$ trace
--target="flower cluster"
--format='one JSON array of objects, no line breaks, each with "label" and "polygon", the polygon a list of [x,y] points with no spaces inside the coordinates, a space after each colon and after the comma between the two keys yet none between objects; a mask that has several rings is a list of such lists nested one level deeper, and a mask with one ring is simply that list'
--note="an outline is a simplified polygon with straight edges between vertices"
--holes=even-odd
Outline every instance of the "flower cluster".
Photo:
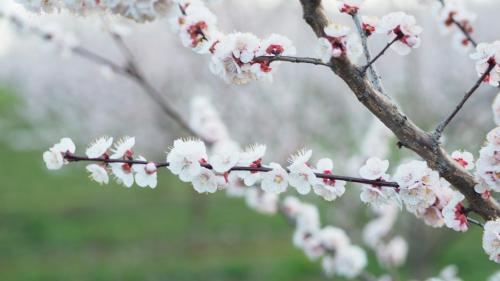
[{"label": "flower cluster", "polygon": [[283,201],[282,208],[285,215],[293,221],[296,227],[293,237],[293,242],[296,247],[304,251],[307,256],[312,260],[322,258],[322,266],[325,273],[329,276],[337,275],[351,279],[359,275],[367,264],[367,256],[363,249],[352,244],[348,236],[342,229],[331,226],[321,227],[317,208],[313,205],[301,202],[296,197],[288,197]]},{"label": "flower cluster", "polygon": [[[97,162],[89,165],[85,168],[89,173],[91,179],[101,184],[108,184],[110,171],[114,176],[117,182],[127,187],[131,187],[134,182],[141,187],[148,187],[155,188],[157,184],[157,166],[155,163],[146,161],[141,155],[134,164],[130,163],[134,158],[133,146],[135,145],[135,139],[128,137],[123,138],[113,145],[113,138],[107,137],[101,137],[93,142],[87,149],[85,153],[89,160]],[[63,138],[59,143],[55,145],[43,154],[43,158],[48,169],[60,169],[65,163],[71,161],[79,161],[80,159],[74,157],[75,149],[74,143],[68,138]]]},{"label": "flower cluster", "polygon": [[402,12],[395,12],[386,15],[380,19],[376,28],[376,33],[387,34],[388,36],[388,43],[391,44],[391,48],[400,55],[408,55],[411,51],[411,49],[419,47],[421,42],[420,35],[422,31],[422,28],[416,24],[415,17]]},{"label": "flower cluster", "polygon": [[478,182],[475,188],[475,191],[483,195],[484,199],[490,197],[492,191],[495,192],[500,192],[500,127],[497,127],[487,134],[487,141],[484,147],[481,148],[479,152],[479,157],[476,162],[476,168],[475,175]]},{"label": "flower cluster", "polygon": [[[474,29],[471,24],[476,20],[476,15],[466,10],[464,6],[458,1],[446,0],[448,1],[443,1],[444,5],[439,4],[441,3],[436,3],[436,17],[439,23],[440,28],[444,33],[448,33],[450,30],[454,29],[455,31],[453,37],[455,45],[465,49],[465,50],[469,49],[473,45],[464,33],[470,34],[473,33]],[[454,24],[459,24],[462,28],[462,30],[455,29],[453,27]]]},{"label": "flower cluster", "polygon": [[94,12],[107,12],[133,19],[139,22],[150,21],[155,19],[167,13],[166,12],[169,1],[165,0],[138,0],[136,1],[122,0],[48,0],[40,1],[32,0],[15,0],[21,4],[28,10],[35,12],[46,12],[48,13],[58,11],[65,9],[78,14],[88,14]]},{"label": "flower cluster", "polygon": [[495,220],[489,221],[484,225],[484,231],[482,245],[484,250],[489,256],[490,260],[500,264],[500,219]]},{"label": "flower cluster", "polygon": [[243,33],[237,32],[226,34],[218,30],[216,18],[201,1],[183,0],[176,0],[177,8],[170,20],[174,29],[179,35],[184,46],[188,47],[201,54],[211,54],[212,58],[210,66],[211,71],[229,83],[244,84],[254,80],[272,80],[272,75],[280,62],[272,61],[270,57],[295,55],[296,51],[289,39],[281,35],[273,34],[263,40],[250,33]]},{"label": "flower cluster", "polygon": [[328,63],[332,58],[338,58],[343,56],[347,56],[350,60],[356,61],[362,53],[362,51],[358,36],[350,32],[350,28],[340,24],[332,23],[325,27],[324,30],[325,36],[318,39],[318,47],[317,51],[320,58],[324,63]]},{"label": "flower cluster", "polygon": [[[460,193],[451,189],[448,182],[439,177],[438,173],[430,169],[424,161],[412,161],[399,166],[394,177],[400,186],[400,193],[402,200],[405,204],[407,210],[425,221],[426,224],[435,227],[440,227],[444,225],[458,231],[464,231],[468,229],[468,224],[462,204],[463,198]],[[453,210],[452,214],[449,210]]]},{"label": "flower cluster", "polygon": [[[500,84],[500,41],[496,41],[492,43],[482,43],[478,44],[476,48],[476,52],[470,55],[471,59],[476,60],[476,70],[479,77],[481,77],[486,74],[484,81],[488,83],[493,86],[498,87]],[[486,73],[490,67],[493,67],[487,75]]]}]

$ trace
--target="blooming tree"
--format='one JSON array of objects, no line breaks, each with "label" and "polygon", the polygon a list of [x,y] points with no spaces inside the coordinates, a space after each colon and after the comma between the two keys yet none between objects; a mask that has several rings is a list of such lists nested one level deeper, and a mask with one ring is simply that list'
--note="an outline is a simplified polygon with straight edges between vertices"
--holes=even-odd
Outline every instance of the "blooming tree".
[{"label": "blooming tree", "polygon": [[[202,0],[143,0],[115,1],[81,0],[77,1],[57,0],[42,1],[18,0],[27,10],[46,13],[68,10],[81,15],[96,13],[115,14],[140,22],[153,21],[167,15],[173,31],[178,34],[181,44],[198,55],[210,56],[210,72],[230,84],[241,85],[271,80],[283,63],[311,64],[332,72],[344,81],[358,100],[397,137],[399,148],[413,151],[415,157],[393,168],[383,155],[370,155],[358,168],[358,176],[339,175],[337,165],[330,158],[313,156],[312,150],[302,149],[290,156],[287,164],[266,159],[266,145],[255,144],[244,147],[232,139],[228,129],[208,100],[198,97],[193,98],[191,118],[185,121],[176,108],[162,99],[161,94],[145,77],[123,39],[125,31],[116,26],[110,30],[115,42],[127,57],[127,64],[122,66],[79,45],[77,38],[29,24],[21,17],[11,12],[2,12],[1,16],[21,31],[34,34],[51,43],[61,52],[75,54],[105,67],[111,73],[119,74],[136,82],[162,108],[163,112],[187,132],[191,137],[176,139],[165,156],[155,160],[148,160],[134,151],[135,137],[125,137],[115,142],[111,136],[95,139],[81,155],[70,138],[64,138],[43,153],[43,159],[48,169],[57,170],[70,163],[89,162],[86,169],[91,179],[100,184],[108,184],[110,174],[123,186],[157,187],[157,173],[167,169],[181,181],[190,183],[198,193],[213,193],[225,190],[229,196],[243,197],[250,208],[265,214],[281,213],[294,229],[293,244],[313,260],[321,259],[322,268],[327,276],[358,277],[367,280],[392,280],[390,276],[377,279],[365,270],[368,258],[364,249],[354,243],[344,230],[333,226],[321,226],[318,209],[297,197],[312,193],[327,201],[340,200],[351,183],[362,184],[360,200],[371,207],[377,216],[364,227],[363,234],[366,245],[375,252],[379,263],[389,271],[404,264],[408,250],[407,242],[399,235],[391,237],[390,233],[399,211],[404,209],[433,228],[446,227],[458,232],[465,232],[473,225],[483,228],[482,248],[492,262],[500,263],[500,207],[495,198],[500,189],[500,130],[498,126],[489,132],[476,160],[473,153],[459,149],[449,154],[445,149],[442,140],[447,128],[478,88],[484,85],[498,88],[500,84],[500,41],[477,43],[472,25],[476,17],[457,1],[435,1],[434,9],[440,28],[445,32],[455,32],[454,41],[474,59],[478,78],[452,112],[447,115],[429,132],[423,130],[405,115],[385,89],[375,66],[389,50],[405,57],[421,46],[423,28],[418,25],[415,17],[404,12],[392,12],[380,18],[363,14],[362,0],[335,1],[337,9],[354,23],[352,27],[336,22],[327,16],[320,0],[300,0],[304,19],[317,37],[317,57],[302,57],[292,41],[283,35],[273,34],[260,38],[251,33],[237,31],[229,33],[219,29],[217,17]],[[368,45],[370,38],[381,36],[388,43],[373,57]],[[447,268],[437,277],[427,280],[458,280],[454,269]],[[500,124],[500,97],[492,105],[495,123]],[[280,198],[289,189],[298,195]],[[498,280],[498,273],[489,279]]]}]

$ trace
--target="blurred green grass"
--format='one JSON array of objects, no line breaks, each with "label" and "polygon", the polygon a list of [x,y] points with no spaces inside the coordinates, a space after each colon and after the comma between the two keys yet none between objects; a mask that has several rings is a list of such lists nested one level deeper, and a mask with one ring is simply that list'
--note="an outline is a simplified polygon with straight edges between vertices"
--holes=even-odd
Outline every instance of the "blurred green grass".
[{"label": "blurred green grass", "polygon": [[[0,280],[35,280],[39,281],[78,280],[112,281],[149,280],[325,280],[318,262],[311,262],[298,250],[293,248],[291,240],[292,231],[280,216],[265,216],[248,209],[241,199],[227,198],[223,192],[212,195],[196,195],[191,187],[180,182],[166,171],[159,173],[159,187],[154,190],[135,187],[128,189],[115,184],[100,186],[87,179],[83,164],[75,164],[55,172],[46,171],[41,158],[42,151],[14,151],[0,141]],[[437,247],[447,249],[417,261],[424,264],[423,271],[436,273],[447,264],[457,264],[464,280],[485,280],[498,266],[488,261],[480,246],[481,232],[476,226],[469,233],[460,236],[450,231],[442,230],[445,234]],[[6,111],[16,100],[0,90],[0,116],[7,116]],[[419,269],[407,267],[402,269],[402,278],[424,275]],[[413,248],[426,243],[425,239],[418,240],[419,233],[409,238]],[[376,273],[382,273],[371,254],[369,270]],[[405,216],[409,224],[417,222],[414,218]],[[352,236],[360,236],[359,228]],[[327,204],[322,202],[323,212]]]}]

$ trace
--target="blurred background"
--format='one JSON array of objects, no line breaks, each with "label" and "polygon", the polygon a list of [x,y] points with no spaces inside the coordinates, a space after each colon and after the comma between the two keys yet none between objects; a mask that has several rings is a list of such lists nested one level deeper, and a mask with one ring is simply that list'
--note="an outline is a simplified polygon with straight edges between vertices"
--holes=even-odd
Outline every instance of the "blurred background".
[{"label": "blurred background", "polygon": [[[118,75],[103,75],[103,68],[76,56],[62,57],[35,36],[17,34],[2,22],[0,30],[0,280],[324,280],[319,263],[310,261],[292,245],[292,230],[282,217],[262,215],[247,208],[243,199],[228,198],[223,192],[212,195],[200,195],[165,171],[159,173],[159,185],[155,190],[123,187],[113,184],[102,187],[88,180],[83,164],[75,164],[56,172],[46,171],[41,154],[61,137],[72,137],[80,153],[96,136],[136,136],[136,150],[150,159],[162,160],[173,139],[187,135],[160,110],[136,84]],[[147,77],[180,112],[188,120],[190,113],[190,101],[195,96],[206,96],[211,100],[235,140],[244,145],[258,142],[268,144],[267,161],[285,162],[288,156],[304,146],[312,148],[317,158],[327,156],[335,160],[337,173],[355,175],[360,162],[368,155],[383,153],[391,162],[392,169],[403,159],[415,156],[407,151],[397,149],[396,140],[381,129],[341,81],[325,69],[308,65],[282,64],[272,83],[256,82],[246,86],[227,85],[209,72],[208,59],[182,47],[165,18],[146,24],[111,18],[130,28],[131,32],[125,39]],[[423,30],[421,47],[405,58],[389,51],[377,64],[387,91],[419,126],[429,130],[451,110],[477,78],[473,62],[465,52],[454,47],[452,35],[442,35],[427,3],[405,0],[367,0],[363,14],[381,16],[391,11],[402,10],[415,15]],[[483,280],[499,268],[482,252],[480,229],[474,226],[464,235],[445,229],[431,229],[408,213],[402,211],[393,232],[406,238],[410,245],[407,263],[398,272],[402,280],[423,279],[435,275],[446,265],[456,264],[463,280]],[[211,2],[210,8],[217,14],[222,31],[250,31],[263,38],[272,32],[287,35],[294,43],[300,56],[315,56],[316,39],[302,19],[298,1],[261,0],[257,1],[226,1]],[[449,129],[446,139],[447,150],[466,149],[476,154],[488,131],[494,127],[490,104],[498,91],[490,87],[481,87]],[[45,15],[25,14],[32,25],[55,26],[75,34],[80,44],[118,63],[125,60],[103,27],[101,16],[80,17],[66,13]],[[320,205],[323,224],[343,227],[357,245],[362,245],[362,226],[375,215],[359,201],[359,186],[349,184],[346,195],[332,204],[312,196],[300,199]],[[498,1],[467,1],[468,9],[477,14],[474,37],[486,42],[498,40]],[[339,14],[327,3],[328,12],[336,21],[350,24],[350,18]],[[384,272],[370,251],[369,271],[378,275]],[[370,42],[373,53],[381,49],[385,43],[383,38],[373,37]],[[13,6],[11,0],[0,0],[0,6]]]}]

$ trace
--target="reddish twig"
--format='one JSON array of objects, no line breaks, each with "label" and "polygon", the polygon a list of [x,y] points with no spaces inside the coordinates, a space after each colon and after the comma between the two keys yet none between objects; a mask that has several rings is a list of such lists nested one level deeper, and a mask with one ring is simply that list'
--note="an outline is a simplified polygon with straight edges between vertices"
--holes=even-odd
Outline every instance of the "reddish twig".
[{"label": "reddish twig", "polygon": [[490,63],[489,66],[485,72],[476,82],[473,86],[464,96],[461,101],[455,108],[451,114],[439,124],[435,130],[434,135],[435,139],[438,140],[447,126],[458,113],[462,108],[467,101],[483,82],[493,69],[495,67],[495,63]]}]

